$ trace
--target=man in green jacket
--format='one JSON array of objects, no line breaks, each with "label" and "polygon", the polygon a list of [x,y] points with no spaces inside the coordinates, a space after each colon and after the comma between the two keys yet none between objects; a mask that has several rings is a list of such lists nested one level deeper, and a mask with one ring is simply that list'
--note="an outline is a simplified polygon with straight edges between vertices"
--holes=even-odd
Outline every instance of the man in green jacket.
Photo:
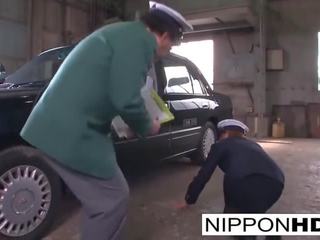
[{"label": "man in green jacket", "polygon": [[146,75],[154,57],[161,57],[168,54],[173,44],[181,39],[183,32],[193,29],[179,13],[164,5],[155,3],[148,13],[140,21],[118,23],[106,26],[93,33],[80,42],[65,60],[35,107],[21,132],[22,138],[40,150],[47,156],[46,161],[61,177],[70,189],[80,201],[84,210],[84,219],[82,233],[82,240],[117,239],[126,217],[129,192],[127,183],[117,163],[111,135],[111,122],[115,116],[120,115],[133,131],[142,136],[155,134],[159,131],[160,123],[156,120],[149,117],[140,94],[140,90],[145,83]]}]

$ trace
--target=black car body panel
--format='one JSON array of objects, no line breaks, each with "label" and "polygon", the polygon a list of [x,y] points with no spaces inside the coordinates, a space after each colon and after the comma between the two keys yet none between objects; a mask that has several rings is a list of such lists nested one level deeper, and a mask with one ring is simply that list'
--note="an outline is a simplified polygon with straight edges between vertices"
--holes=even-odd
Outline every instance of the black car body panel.
[{"label": "black car body panel", "polygon": [[[213,92],[197,67],[188,60],[179,56],[172,54],[165,59],[154,64],[153,70],[149,76],[155,82],[153,83],[159,94],[165,101],[175,117],[174,121],[162,125],[160,133],[157,135],[144,138],[136,138],[128,140],[120,139],[113,133],[117,153],[120,159],[134,156],[138,156],[156,159],[165,159],[195,151],[198,145],[202,128],[207,121],[211,121],[215,124],[220,120],[232,117],[232,105],[229,97]],[[4,83],[0,85],[0,151],[10,146],[23,143],[27,144],[19,137],[19,133],[27,119],[35,103],[50,81],[67,55],[72,50],[74,46],[69,46],[53,49],[45,52],[36,57],[13,74],[7,77]],[[188,89],[183,93],[185,82],[188,82],[187,77],[190,81],[196,79],[198,88],[200,94],[196,92],[192,81],[191,86],[187,85]],[[182,70],[182,73],[187,76],[167,78],[170,71],[175,74],[174,68]]]}]

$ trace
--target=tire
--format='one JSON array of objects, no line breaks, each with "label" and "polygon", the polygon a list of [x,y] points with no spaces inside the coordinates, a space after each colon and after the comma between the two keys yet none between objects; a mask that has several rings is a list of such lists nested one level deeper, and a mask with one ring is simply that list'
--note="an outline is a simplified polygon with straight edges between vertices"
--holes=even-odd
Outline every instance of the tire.
[{"label": "tire", "polygon": [[191,157],[191,161],[196,164],[198,165],[202,165],[205,161],[211,148],[212,144],[214,144],[217,140],[217,131],[215,125],[211,122],[207,122],[203,127],[200,139],[197,150],[193,154]]},{"label": "tire", "polygon": [[57,174],[46,164],[44,160],[45,156],[39,151],[30,147],[20,146],[7,149],[0,153],[0,192],[2,197],[0,199],[0,239],[31,240],[36,240],[41,239],[47,232],[51,226],[61,198],[61,180]]}]

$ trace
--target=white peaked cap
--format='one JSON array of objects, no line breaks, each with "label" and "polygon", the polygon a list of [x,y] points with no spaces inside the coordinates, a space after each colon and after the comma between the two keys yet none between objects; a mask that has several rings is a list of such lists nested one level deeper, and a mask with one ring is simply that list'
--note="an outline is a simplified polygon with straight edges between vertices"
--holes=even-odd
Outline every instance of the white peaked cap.
[{"label": "white peaked cap", "polygon": [[163,4],[152,1],[150,1],[150,7],[151,9],[155,9],[161,11],[165,13],[171,17],[180,25],[183,32],[189,32],[193,30],[193,29],[192,25],[187,22],[187,21],[180,13],[173,9]]},{"label": "white peaked cap", "polygon": [[229,127],[238,127],[242,129],[245,133],[249,132],[249,128],[243,123],[240,121],[233,119],[225,119],[227,120],[220,121],[217,126],[219,130],[220,129],[223,129]]}]

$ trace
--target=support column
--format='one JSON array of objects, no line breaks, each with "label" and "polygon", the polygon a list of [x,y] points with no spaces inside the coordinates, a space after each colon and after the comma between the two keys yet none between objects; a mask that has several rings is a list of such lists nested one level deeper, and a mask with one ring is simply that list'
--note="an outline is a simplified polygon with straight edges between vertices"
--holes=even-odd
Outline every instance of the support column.
[{"label": "support column", "polygon": [[32,7],[30,10],[32,14],[31,18],[30,16],[31,22],[31,44],[31,56],[34,56],[38,54],[42,51],[43,51],[43,32],[44,12],[44,2],[46,1],[40,0],[33,0],[32,3]]},{"label": "support column", "polygon": [[257,78],[254,85],[254,96],[255,102],[254,106],[255,112],[254,122],[252,131],[254,134],[254,136],[259,138],[268,136],[269,118],[267,115],[267,110],[266,87],[266,23],[265,18],[266,0],[259,0],[259,3],[257,7],[257,11],[259,16],[258,29],[259,30],[256,36],[256,42],[258,42],[257,55],[256,54],[258,71]]},{"label": "support column", "polygon": [[132,20],[139,16],[149,9],[149,1],[147,0],[127,0],[125,6],[125,18],[128,20]]}]

